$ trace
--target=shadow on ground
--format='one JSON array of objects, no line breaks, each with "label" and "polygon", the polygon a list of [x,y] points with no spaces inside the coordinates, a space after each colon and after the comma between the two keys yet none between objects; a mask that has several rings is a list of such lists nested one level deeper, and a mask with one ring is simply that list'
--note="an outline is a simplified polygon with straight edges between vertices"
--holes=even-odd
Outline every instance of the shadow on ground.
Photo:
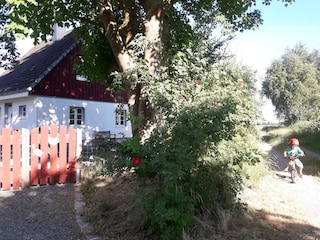
[{"label": "shadow on ground", "polygon": [[303,240],[316,239],[320,239],[320,229],[316,227],[310,225],[302,221],[300,221],[291,218],[286,215],[270,213],[262,210],[252,209],[248,209],[243,222],[245,226],[238,226],[243,232],[243,239],[265,239],[269,240],[286,239],[298,239]]}]

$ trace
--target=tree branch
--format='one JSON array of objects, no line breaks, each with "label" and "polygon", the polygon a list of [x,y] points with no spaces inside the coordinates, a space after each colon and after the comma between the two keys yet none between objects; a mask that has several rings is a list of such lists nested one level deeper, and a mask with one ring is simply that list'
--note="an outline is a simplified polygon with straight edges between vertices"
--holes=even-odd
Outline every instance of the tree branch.
[{"label": "tree branch", "polygon": [[100,13],[100,14],[104,28],[106,32],[106,37],[108,40],[110,44],[115,57],[119,65],[121,71],[125,71],[128,67],[125,63],[127,61],[123,61],[125,50],[123,42],[121,37],[119,33],[115,17],[113,13],[112,7],[109,1],[107,1],[107,5],[105,6],[101,6]]},{"label": "tree branch", "polygon": [[124,40],[124,41],[127,46],[137,33],[138,31],[138,20],[137,11],[134,0],[120,0],[119,3],[120,1],[122,7],[124,20],[122,24],[119,28],[120,35],[121,35]]},{"label": "tree branch", "polygon": [[85,23],[99,27],[104,27],[104,26],[103,24],[96,21],[91,20],[87,18],[81,17],[77,18],[82,22]]}]

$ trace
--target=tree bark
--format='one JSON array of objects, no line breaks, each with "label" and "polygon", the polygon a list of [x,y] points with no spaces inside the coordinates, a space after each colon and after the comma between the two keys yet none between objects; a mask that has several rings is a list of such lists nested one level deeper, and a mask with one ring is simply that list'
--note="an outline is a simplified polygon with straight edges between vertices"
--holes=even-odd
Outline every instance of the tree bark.
[{"label": "tree bark", "polygon": [[[120,26],[118,26],[110,1],[105,1],[105,5],[100,10],[100,14],[106,34],[106,37],[112,49],[120,70],[123,72],[135,66],[132,58],[128,53],[127,48],[130,42],[138,32],[138,24],[137,11],[134,0],[120,0],[124,16],[124,20]],[[133,88],[130,82],[130,79],[124,79],[124,82],[128,98],[128,102],[131,114],[133,114],[132,120],[132,133],[134,137],[140,135],[141,138],[147,138],[145,126],[153,116],[153,110],[148,99],[141,99],[141,92],[143,88],[143,84],[138,84]],[[144,23],[145,36],[149,40],[153,41],[157,39],[161,39],[162,26],[165,8],[166,6],[162,0],[141,0],[140,3],[143,6],[146,16]],[[160,66],[159,59],[159,55],[151,49],[146,48],[144,57],[149,64],[150,71],[156,71]],[[141,115],[144,119],[141,121]]]}]

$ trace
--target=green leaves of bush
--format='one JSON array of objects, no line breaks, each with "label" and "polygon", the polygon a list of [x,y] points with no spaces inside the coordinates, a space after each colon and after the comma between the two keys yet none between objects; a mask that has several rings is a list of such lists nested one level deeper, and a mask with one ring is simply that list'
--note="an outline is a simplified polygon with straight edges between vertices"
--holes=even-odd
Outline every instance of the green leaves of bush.
[{"label": "green leaves of bush", "polygon": [[[151,137],[140,147],[139,153],[142,158],[142,164],[137,167],[135,171],[143,186],[141,190],[142,195],[143,209],[145,214],[144,223],[150,233],[158,235],[163,239],[177,239],[181,238],[183,230],[193,223],[193,217],[198,214],[207,214],[213,219],[217,218],[216,209],[221,208],[235,211],[241,210],[243,206],[237,197],[242,188],[244,175],[241,169],[243,163],[253,164],[258,161],[260,156],[250,137],[249,131],[245,134],[243,126],[248,123],[247,116],[241,117],[242,109],[234,106],[235,102],[231,99],[222,99],[225,103],[223,107],[212,104],[207,98],[202,101],[186,106],[166,125],[165,130],[155,130]],[[152,187],[146,187],[151,181]]]}]

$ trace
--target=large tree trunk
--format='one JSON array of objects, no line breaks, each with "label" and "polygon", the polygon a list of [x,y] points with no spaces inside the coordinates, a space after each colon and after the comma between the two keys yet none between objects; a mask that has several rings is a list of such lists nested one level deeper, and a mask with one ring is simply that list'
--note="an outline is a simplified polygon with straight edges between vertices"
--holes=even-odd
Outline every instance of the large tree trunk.
[{"label": "large tree trunk", "polygon": [[[137,11],[134,0],[121,0],[125,19],[121,26],[117,26],[116,20],[110,3],[106,6],[102,8],[100,13],[104,27],[106,31],[106,37],[110,44],[115,57],[119,66],[120,71],[125,71],[135,66],[134,63],[127,50],[128,45],[138,31],[137,28],[138,24],[137,15]],[[148,99],[141,99],[141,92],[143,89],[143,85],[139,84],[133,88],[130,82],[130,79],[125,79],[125,85],[128,98],[128,102],[131,114],[132,114],[131,119],[133,129],[132,130],[133,136],[138,136],[143,139],[148,137],[146,126],[154,116],[153,110]],[[144,22],[145,32],[147,39],[152,40],[161,38],[162,26],[165,6],[162,0],[140,0],[146,14],[146,18]],[[150,67],[150,71],[153,71],[160,67],[158,55],[151,49],[146,49],[144,58],[146,59]],[[141,122],[141,115],[143,119]]]}]

